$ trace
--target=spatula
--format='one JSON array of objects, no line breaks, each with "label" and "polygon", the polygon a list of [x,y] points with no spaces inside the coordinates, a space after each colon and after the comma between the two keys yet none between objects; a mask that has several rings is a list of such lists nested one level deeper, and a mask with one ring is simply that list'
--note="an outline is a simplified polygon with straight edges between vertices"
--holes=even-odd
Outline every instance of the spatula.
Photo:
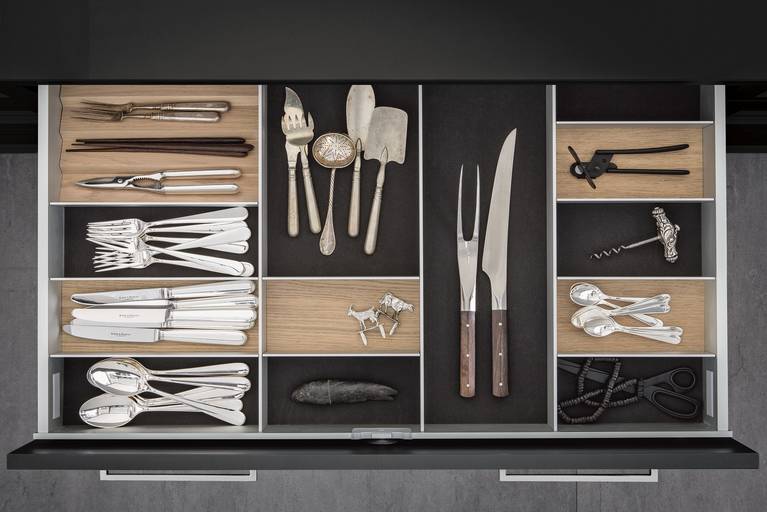
[{"label": "spatula", "polygon": [[406,150],[407,126],[408,117],[406,112],[400,109],[388,107],[376,107],[372,113],[364,155],[365,160],[378,160],[380,163],[364,247],[365,254],[371,255],[375,252],[382,199],[382,194],[385,177],[385,169],[388,162],[404,163]]}]

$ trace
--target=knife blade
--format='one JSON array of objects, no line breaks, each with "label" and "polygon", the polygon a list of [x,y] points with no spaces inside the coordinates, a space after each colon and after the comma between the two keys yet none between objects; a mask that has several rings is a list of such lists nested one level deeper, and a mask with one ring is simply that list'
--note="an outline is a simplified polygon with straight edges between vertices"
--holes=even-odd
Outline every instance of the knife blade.
[{"label": "knife blade", "polygon": [[66,333],[76,337],[104,341],[112,341],[138,343],[152,343],[162,341],[172,341],[207,344],[228,345],[243,345],[247,340],[247,335],[241,331],[229,330],[215,330],[171,329],[167,330],[123,327],[89,326],[77,325],[64,325],[63,329]]},{"label": "knife blade", "polygon": [[179,321],[188,322],[229,323],[254,322],[257,315],[256,311],[248,308],[211,310],[172,310],[157,308],[89,308],[85,309],[74,309],[71,314],[75,318],[95,322],[125,324],[149,324],[160,328],[169,327],[168,323]]},{"label": "knife blade", "polygon": [[250,280],[233,280],[206,284],[175,287],[169,287],[123,290],[88,293],[78,293],[71,296],[71,301],[84,305],[92,305],[133,301],[143,301],[169,299],[184,299],[210,297],[220,297],[231,295],[249,294],[255,292],[255,283]]},{"label": "knife blade", "polygon": [[483,272],[488,276],[491,285],[492,305],[493,395],[497,397],[504,397],[509,395],[508,370],[508,354],[507,295],[508,233],[513,165],[517,130],[513,129],[507,136],[502,147],[496,168],[486,229],[482,263]]}]

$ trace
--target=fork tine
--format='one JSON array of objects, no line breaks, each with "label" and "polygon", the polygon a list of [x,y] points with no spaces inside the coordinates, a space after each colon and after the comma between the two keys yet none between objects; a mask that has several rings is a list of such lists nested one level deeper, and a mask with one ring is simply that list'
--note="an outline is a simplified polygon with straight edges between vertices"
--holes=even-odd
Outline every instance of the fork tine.
[{"label": "fork tine", "polygon": [[100,102],[88,100],[81,100],[79,104],[87,105],[91,105],[95,107],[99,107],[104,110],[112,110],[116,111],[121,110],[126,106],[124,104],[120,104]]}]

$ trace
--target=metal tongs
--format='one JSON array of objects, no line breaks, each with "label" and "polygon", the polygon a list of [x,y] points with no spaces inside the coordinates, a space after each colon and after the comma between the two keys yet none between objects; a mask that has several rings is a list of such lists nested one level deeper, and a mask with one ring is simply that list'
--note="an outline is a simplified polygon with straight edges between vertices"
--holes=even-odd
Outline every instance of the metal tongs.
[{"label": "metal tongs", "polygon": [[203,169],[201,170],[163,170],[148,174],[94,178],[77,182],[78,185],[89,188],[131,190],[141,190],[160,193],[175,194],[230,194],[237,193],[239,189],[238,185],[230,183],[224,184],[198,185],[164,185],[162,180],[167,179],[200,178],[205,179],[228,178],[238,178],[241,174],[240,169]]},{"label": "metal tongs", "polygon": [[688,175],[690,170],[682,169],[622,169],[611,161],[615,154],[649,154],[670,152],[683,150],[689,148],[689,144],[678,144],[669,146],[632,149],[597,149],[589,162],[582,162],[574,149],[568,145],[568,150],[575,161],[570,167],[571,174],[580,179],[586,179],[592,189],[597,189],[594,180],[605,173],[627,174]]}]

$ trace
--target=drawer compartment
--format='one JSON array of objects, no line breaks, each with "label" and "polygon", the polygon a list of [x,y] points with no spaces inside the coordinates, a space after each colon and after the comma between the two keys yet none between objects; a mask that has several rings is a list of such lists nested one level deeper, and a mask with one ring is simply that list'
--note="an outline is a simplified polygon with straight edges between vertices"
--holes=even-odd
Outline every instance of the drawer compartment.
[{"label": "drawer compartment", "polygon": [[[267,411],[266,424],[274,427],[303,426],[304,431],[319,432],[328,430],[329,426],[348,426],[347,432],[357,425],[417,425],[419,421],[419,362],[417,358],[403,357],[380,358],[376,357],[266,357],[265,368],[267,379]],[[291,399],[291,393],[299,386],[310,381],[332,379],[368,382],[386,385],[399,391],[393,401],[371,401],[347,404],[317,405],[296,402]]]},{"label": "drawer compartment", "polygon": [[[420,325],[419,280],[283,280],[267,280],[265,285],[266,313],[265,354],[405,354],[418,355],[420,351]],[[379,315],[379,325],[384,327],[385,339],[373,326],[372,320],[365,320],[368,330],[365,334],[367,345],[361,339],[359,322],[347,313],[352,305],[356,311],[362,311],[368,308],[380,308],[379,301],[388,291],[414,306],[414,311],[401,311],[396,332],[391,336],[392,319]]]}]

